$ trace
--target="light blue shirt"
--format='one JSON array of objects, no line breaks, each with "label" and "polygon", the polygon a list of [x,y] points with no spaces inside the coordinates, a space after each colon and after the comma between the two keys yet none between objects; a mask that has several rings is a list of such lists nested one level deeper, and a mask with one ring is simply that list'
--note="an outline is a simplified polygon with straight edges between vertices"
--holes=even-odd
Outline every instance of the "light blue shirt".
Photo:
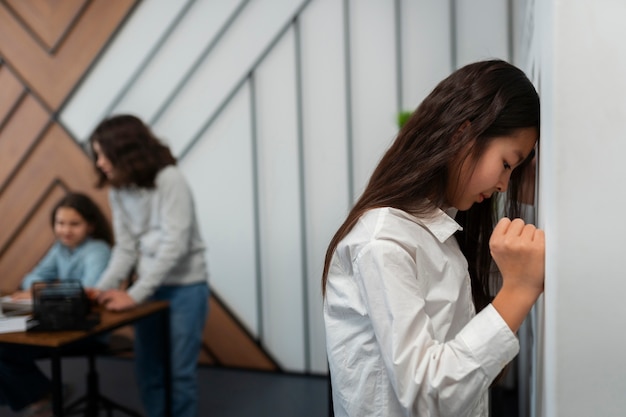
[{"label": "light blue shirt", "polygon": [[94,287],[98,281],[102,273],[106,268],[111,254],[111,250],[108,244],[101,240],[87,238],[82,244],[72,250],[65,246],[59,242],[55,242],[44,257],[37,265],[24,279],[21,285],[22,289],[28,290],[34,281],[75,280],[80,281],[84,287]]}]

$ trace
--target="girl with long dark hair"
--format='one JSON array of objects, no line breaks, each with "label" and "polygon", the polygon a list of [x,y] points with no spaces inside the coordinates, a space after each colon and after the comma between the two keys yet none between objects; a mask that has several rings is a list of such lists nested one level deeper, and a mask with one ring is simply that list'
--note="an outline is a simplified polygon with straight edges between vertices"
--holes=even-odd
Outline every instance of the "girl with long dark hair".
[{"label": "girl with long dark hair", "polygon": [[[368,185],[329,244],[322,279],[328,357],[336,416],[488,416],[487,391],[493,380],[520,349],[515,333],[543,290],[544,268],[544,232],[519,219],[522,179],[530,168],[539,134],[540,112],[537,91],[521,70],[501,60],[491,60],[467,65],[448,76],[428,95],[406,123],[374,171]],[[504,193],[506,217],[497,222],[499,194]],[[502,278],[500,286],[492,282],[494,260]],[[499,288],[494,298],[491,291]]]}]

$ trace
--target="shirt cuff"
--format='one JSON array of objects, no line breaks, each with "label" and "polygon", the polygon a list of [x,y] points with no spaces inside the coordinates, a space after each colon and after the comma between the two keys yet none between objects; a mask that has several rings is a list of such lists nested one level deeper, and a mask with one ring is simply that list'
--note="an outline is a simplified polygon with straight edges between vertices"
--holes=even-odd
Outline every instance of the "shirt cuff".
[{"label": "shirt cuff", "polygon": [[459,335],[460,339],[464,342],[490,378],[495,378],[504,367],[516,356],[519,351],[519,341],[494,307],[490,303],[466,325]]}]

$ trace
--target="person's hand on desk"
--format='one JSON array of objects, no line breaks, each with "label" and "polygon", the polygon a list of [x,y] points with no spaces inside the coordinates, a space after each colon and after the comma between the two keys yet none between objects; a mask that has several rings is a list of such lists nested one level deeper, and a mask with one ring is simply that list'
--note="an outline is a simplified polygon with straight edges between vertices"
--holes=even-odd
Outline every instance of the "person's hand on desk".
[{"label": "person's hand on desk", "polygon": [[137,304],[134,299],[129,296],[128,293],[122,290],[113,289],[101,292],[100,293],[97,298],[99,304],[103,305],[107,310],[116,311],[120,311],[129,309],[136,306]]},{"label": "person's hand on desk", "polygon": [[98,302],[98,298],[102,292],[102,291],[96,288],[90,287],[86,287],[88,288],[84,288],[85,293],[89,300],[93,302]]}]

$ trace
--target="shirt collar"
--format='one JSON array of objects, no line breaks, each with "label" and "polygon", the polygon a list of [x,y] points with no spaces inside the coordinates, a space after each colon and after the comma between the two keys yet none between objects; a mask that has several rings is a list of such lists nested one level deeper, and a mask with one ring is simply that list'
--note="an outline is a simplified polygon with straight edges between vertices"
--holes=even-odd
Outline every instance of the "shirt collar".
[{"label": "shirt collar", "polygon": [[86,243],[93,239],[89,236],[87,236],[79,245],[72,249],[66,246],[59,242],[59,244],[63,252],[67,254],[72,254],[84,247]]},{"label": "shirt collar", "polygon": [[453,208],[447,208],[445,211],[438,208],[434,210],[431,216],[414,217],[418,223],[425,227],[442,243],[444,242],[458,231],[464,230],[454,219],[458,211],[457,209],[452,207]]}]

